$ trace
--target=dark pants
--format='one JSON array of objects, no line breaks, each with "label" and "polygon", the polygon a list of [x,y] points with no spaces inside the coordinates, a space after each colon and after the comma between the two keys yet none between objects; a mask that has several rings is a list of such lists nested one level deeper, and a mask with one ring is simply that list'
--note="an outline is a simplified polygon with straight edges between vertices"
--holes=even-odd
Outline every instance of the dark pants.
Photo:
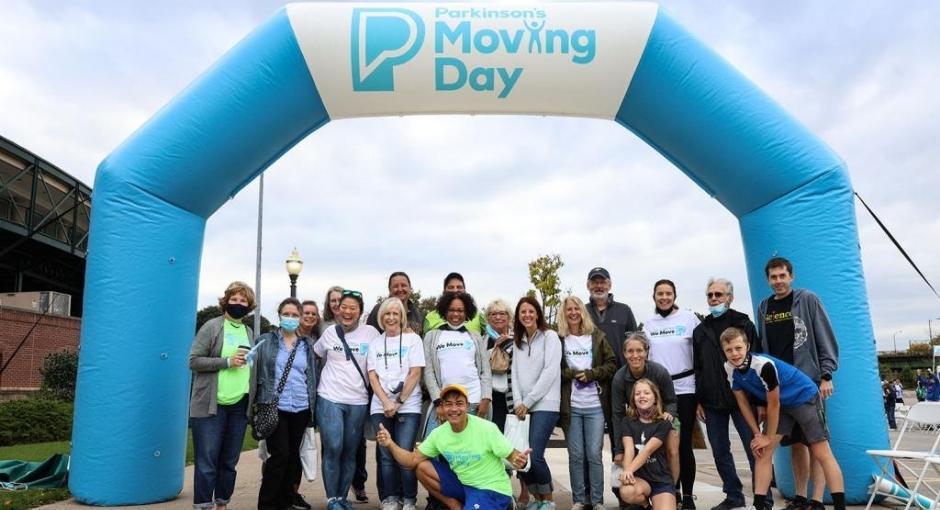
[{"label": "dark pants", "polygon": [[[718,472],[723,484],[723,491],[728,499],[737,505],[744,506],[745,502],[742,483],[738,477],[731,449],[729,434],[729,418],[734,425],[740,438],[749,463],[753,486],[754,459],[750,444],[753,437],[752,432],[747,424],[738,408],[720,408],[704,407],[706,432]],[[767,500],[768,505],[773,503],[772,492],[768,489]]]},{"label": "dark pants", "polygon": [[531,494],[538,495],[552,494],[553,490],[552,475],[544,456],[547,445],[559,417],[559,413],[552,411],[535,411],[529,413],[529,440],[531,465],[530,470],[522,475],[522,480],[528,487]]},{"label": "dark pants", "polygon": [[236,476],[236,465],[239,459],[247,425],[247,409],[248,395],[237,403],[230,405],[218,405],[216,415],[191,419],[191,425],[195,457],[194,476],[194,506],[198,507],[213,508],[216,503],[227,504],[231,497],[234,489]]},{"label": "dark pants", "polygon": [[679,451],[680,469],[679,484],[682,496],[689,496],[693,495],[693,489],[696,473],[696,466],[693,448],[693,433],[696,420],[696,413],[697,403],[694,394],[677,395],[678,403],[678,410],[680,425],[680,434]]},{"label": "dark pants", "polygon": [[311,414],[309,409],[295,413],[278,410],[279,419],[277,427],[272,435],[266,441],[267,449],[270,456],[264,463],[262,473],[262,481],[259,493],[258,504],[258,510],[275,509],[279,510],[290,506],[291,500],[294,493],[294,482],[293,473],[301,469],[300,457],[299,452],[305,430],[310,423]]},{"label": "dark pants", "polygon": [[367,449],[365,436],[363,436],[360,441],[359,445],[356,452],[355,461],[356,462],[354,474],[352,482],[352,487],[356,490],[364,490],[368,475],[366,468],[366,453]]},{"label": "dark pants", "polygon": [[895,412],[896,404],[894,400],[885,400],[885,410],[889,426],[893,430],[897,429],[896,421],[895,416]]},{"label": "dark pants", "polygon": [[492,422],[497,425],[500,431],[503,433],[507,414],[511,411],[508,408],[506,398],[506,393],[494,391],[492,393],[492,403],[491,407],[492,417]]}]

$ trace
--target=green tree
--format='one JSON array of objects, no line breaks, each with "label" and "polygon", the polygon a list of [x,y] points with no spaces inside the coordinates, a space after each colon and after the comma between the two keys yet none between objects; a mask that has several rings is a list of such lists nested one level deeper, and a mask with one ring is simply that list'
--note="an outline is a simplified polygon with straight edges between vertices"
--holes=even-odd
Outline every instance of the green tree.
[{"label": "green tree", "polygon": [[436,309],[437,298],[433,296],[429,297],[422,297],[422,294],[420,290],[413,290],[411,298],[412,302],[416,304],[418,309],[421,314],[426,315]]},{"label": "green tree", "polygon": [[528,263],[530,281],[538,293],[544,309],[546,320],[552,327],[556,326],[558,309],[561,302],[561,286],[558,272],[565,265],[559,254],[543,255]]},{"label": "green tree", "polygon": [[[216,305],[210,305],[198,311],[196,315],[196,332],[209,320],[222,315],[223,313],[222,309]],[[261,317],[261,334],[266,333],[274,330],[275,328],[263,314]],[[254,328],[254,314],[250,314],[242,318],[241,322],[249,328]]]},{"label": "green tree", "polygon": [[70,402],[74,401],[78,361],[78,353],[64,350],[62,351],[48,354],[44,359],[40,371],[42,375],[41,395],[50,398]]}]

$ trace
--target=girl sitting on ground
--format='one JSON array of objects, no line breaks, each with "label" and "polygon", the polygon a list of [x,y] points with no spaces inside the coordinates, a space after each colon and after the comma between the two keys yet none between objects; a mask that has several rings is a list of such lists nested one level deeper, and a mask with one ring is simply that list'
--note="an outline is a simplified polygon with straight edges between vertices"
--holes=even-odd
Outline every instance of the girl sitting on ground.
[{"label": "girl sitting on ground", "polygon": [[652,501],[653,510],[676,510],[675,486],[668,462],[664,443],[673,426],[664,416],[659,390],[653,382],[646,378],[638,380],[635,384],[622,425],[624,453],[622,462],[623,470],[620,476],[620,497],[626,502],[631,504],[645,506],[648,500]]}]

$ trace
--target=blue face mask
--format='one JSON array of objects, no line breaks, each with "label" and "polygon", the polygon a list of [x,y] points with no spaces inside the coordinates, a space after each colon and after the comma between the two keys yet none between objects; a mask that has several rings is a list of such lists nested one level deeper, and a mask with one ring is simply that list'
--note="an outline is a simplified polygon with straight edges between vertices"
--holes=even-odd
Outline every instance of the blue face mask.
[{"label": "blue face mask", "polygon": [[300,318],[296,317],[280,316],[280,328],[288,332],[293,332],[297,330],[300,324]]},{"label": "blue face mask", "polygon": [[727,303],[721,303],[714,306],[709,307],[709,310],[712,316],[717,318],[724,314],[728,309]]}]

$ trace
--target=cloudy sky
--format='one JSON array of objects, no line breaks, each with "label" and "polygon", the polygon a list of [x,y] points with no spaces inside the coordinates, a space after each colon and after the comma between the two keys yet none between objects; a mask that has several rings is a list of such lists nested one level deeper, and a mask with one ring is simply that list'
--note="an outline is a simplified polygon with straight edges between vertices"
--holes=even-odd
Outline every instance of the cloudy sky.
[{"label": "cloudy sky", "polygon": [[[528,288],[527,262],[544,253],[559,253],[566,264],[561,274],[564,288],[583,296],[586,272],[599,264],[611,270],[616,298],[631,305],[641,320],[652,312],[651,283],[664,276],[677,281],[680,306],[704,310],[703,286],[709,275],[725,276],[738,283],[737,308],[751,312],[739,231],[735,218],[643,142],[612,122],[586,119],[439,116],[348,120],[327,124],[266,171],[262,294],[266,316],[289,289],[283,261],[295,245],[305,262],[298,294],[319,301],[332,283],[363,290],[369,303],[384,292],[388,272],[404,269],[424,295],[439,292],[443,275],[455,269],[467,276],[469,290],[482,302],[499,296],[513,301]],[[678,22],[727,59],[831,146],[848,164],[855,188],[884,220],[933,283],[940,284],[940,170],[940,100],[935,92],[940,81],[940,4],[872,2],[754,1],[710,2],[667,0],[661,4]],[[0,0],[0,133],[91,185],[97,164],[128,135],[282,4],[274,1],[143,2]],[[899,347],[927,337],[928,319],[940,317],[940,303],[861,207],[857,219],[878,348],[891,349],[896,330]],[[233,278],[254,282],[257,186],[254,182],[221,209],[208,222],[199,291],[199,306],[210,305]]]}]

